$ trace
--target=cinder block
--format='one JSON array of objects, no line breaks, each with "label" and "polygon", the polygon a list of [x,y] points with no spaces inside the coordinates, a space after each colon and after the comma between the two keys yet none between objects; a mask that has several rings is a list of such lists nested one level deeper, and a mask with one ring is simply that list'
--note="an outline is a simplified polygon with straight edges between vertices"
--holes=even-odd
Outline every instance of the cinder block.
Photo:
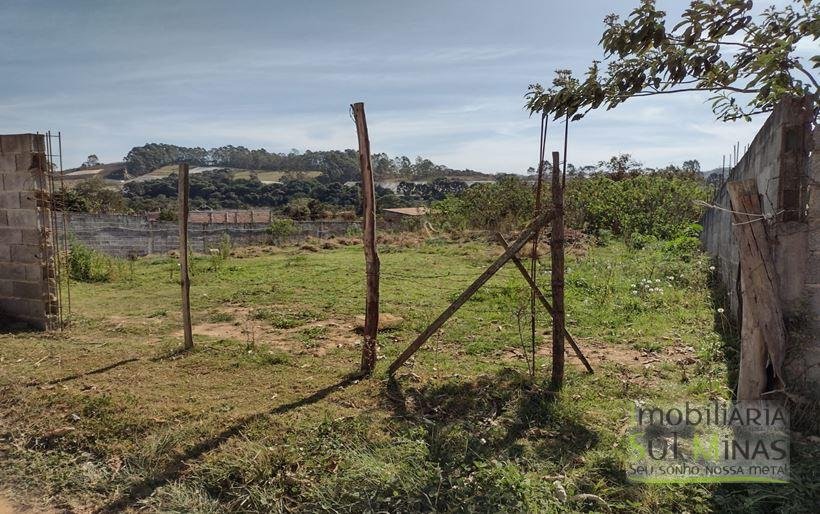
[{"label": "cinder block", "polygon": [[15,281],[13,284],[13,296],[17,298],[34,299],[42,299],[43,293],[42,284],[39,282],[25,282]]},{"label": "cinder block", "polygon": [[39,263],[42,258],[42,249],[38,246],[21,244],[23,245],[11,245],[11,259],[13,262],[26,263]]},{"label": "cinder block", "polygon": [[[33,191],[27,191],[18,193],[18,200],[19,208],[28,209],[35,209],[38,207],[37,194]],[[14,208],[13,206],[8,208]]]},{"label": "cinder block", "polygon": [[42,139],[44,136],[36,136],[33,134],[16,134],[14,135],[0,135],[0,152],[6,154],[29,153],[35,150],[35,144],[34,139],[38,137]]},{"label": "cinder block", "polygon": [[11,228],[17,227],[22,228],[35,228],[38,226],[39,218],[38,214],[35,210],[27,209],[10,209],[6,211],[7,215],[7,220],[6,225]]},{"label": "cinder block", "polygon": [[13,282],[9,280],[0,280],[0,298],[6,297],[11,297],[13,292]]},{"label": "cinder block", "polygon": [[44,268],[42,264],[33,264],[29,263],[27,264],[22,264],[25,269],[25,278],[20,278],[20,280],[31,281],[40,281],[44,279],[45,275]]},{"label": "cinder block", "polygon": [[32,245],[41,245],[43,241],[43,235],[41,231],[36,228],[24,228],[20,229],[21,237],[21,244]]},{"label": "cinder block", "polygon": [[6,172],[11,173],[16,171],[16,156],[13,154],[5,155],[7,154],[0,154],[0,173],[4,173]]},{"label": "cinder block", "polygon": [[15,317],[19,317],[32,320],[44,319],[45,315],[45,304],[42,300],[30,299],[6,298],[0,298],[0,312]]},{"label": "cinder block", "polygon": [[0,243],[0,261],[10,261],[11,259],[11,249],[10,245],[2,243]]},{"label": "cinder block", "polygon": [[0,210],[0,227],[7,227],[8,225],[8,211],[4,209],[5,210]]},{"label": "cinder block", "polygon": [[22,231],[18,228],[9,228],[5,226],[7,222],[2,222],[4,223],[0,223],[0,242],[6,244],[22,244]]},{"label": "cinder block", "polygon": [[20,193],[15,191],[4,191],[0,193],[0,209],[20,209]]},{"label": "cinder block", "polygon": [[36,182],[33,176],[26,172],[18,172],[14,173],[1,173],[3,184],[3,190],[7,192],[15,191],[19,192],[33,190],[37,188]]},{"label": "cinder block", "polygon": [[18,173],[24,173],[28,172],[37,178],[40,182],[44,184],[45,172],[48,168],[47,160],[44,154],[38,153],[25,153],[15,155],[15,168]]},{"label": "cinder block", "polygon": [[0,262],[0,280],[26,280],[26,265],[20,263]]}]

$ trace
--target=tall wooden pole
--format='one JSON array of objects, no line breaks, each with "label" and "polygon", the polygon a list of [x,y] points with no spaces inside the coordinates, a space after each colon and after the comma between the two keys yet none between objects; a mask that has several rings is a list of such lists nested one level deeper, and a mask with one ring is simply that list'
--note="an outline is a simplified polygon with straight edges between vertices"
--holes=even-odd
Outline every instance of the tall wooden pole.
[{"label": "tall wooden pole", "polygon": [[178,175],[178,199],[179,207],[178,211],[179,227],[180,261],[180,270],[182,301],[182,315],[184,339],[183,350],[189,350],[193,348],[190,306],[190,281],[188,267],[188,223],[189,201],[189,169],[188,164],[179,164]]},{"label": "tall wooden pole", "polygon": [[364,223],[363,241],[366,264],[366,300],[365,311],[364,340],[361,363],[361,372],[368,375],[372,373],[375,367],[377,352],[377,339],[379,316],[379,283],[380,263],[376,248],[375,225],[375,188],[370,157],[370,145],[365,113],[364,104],[360,102],[351,105],[357,130],[359,149],[359,158],[362,175],[362,187]]},{"label": "tall wooden pole", "polygon": [[560,390],[563,384],[564,372],[564,344],[565,322],[564,289],[564,218],[563,189],[559,164],[559,152],[552,152],[553,163],[552,170],[552,189],[553,211],[551,242],[551,277],[553,316],[552,374],[551,379],[551,386],[553,390]]}]

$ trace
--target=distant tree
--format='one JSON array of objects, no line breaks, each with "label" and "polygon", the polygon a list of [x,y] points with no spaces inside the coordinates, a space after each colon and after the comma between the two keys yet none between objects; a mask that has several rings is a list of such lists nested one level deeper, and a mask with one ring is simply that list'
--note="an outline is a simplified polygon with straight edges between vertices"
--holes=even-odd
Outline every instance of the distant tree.
[{"label": "distant tree", "polygon": [[102,179],[96,177],[81,182],[71,189],[63,190],[55,194],[55,204],[65,211],[96,213],[98,214],[121,213],[126,211],[125,199],[118,190],[108,187]]},{"label": "distant tree", "polygon": [[296,220],[307,220],[311,218],[310,200],[307,198],[301,197],[303,198],[295,198],[290,201],[284,209],[283,212],[289,217]]},{"label": "distant tree", "polygon": [[722,172],[713,172],[706,178],[706,182],[711,185],[716,189],[722,185],[724,178]]},{"label": "distant tree", "polygon": [[97,155],[93,154],[92,154],[88,156],[86,161],[80,166],[83,168],[89,168],[94,167],[100,164]]},{"label": "distant tree", "polygon": [[638,174],[641,168],[642,164],[632,158],[630,154],[620,154],[610,158],[609,161],[603,161],[599,162],[599,167],[607,171],[612,179],[617,181]]},{"label": "distant tree", "polygon": [[700,164],[698,160],[688,160],[683,162],[682,166],[682,170],[688,172],[699,173],[701,172],[701,168]]},{"label": "distant tree", "polygon": [[[753,2],[746,0],[693,0],[674,27],[667,27],[666,12],[657,10],[654,0],[641,0],[639,6],[623,21],[613,13],[604,19],[606,28],[600,41],[604,54],[605,71],[601,70],[602,61],[593,61],[583,80],[567,80],[566,70],[559,70],[551,88],[545,88],[539,84],[530,85],[526,104],[531,112],[549,113],[557,118],[568,116],[575,120],[600,107],[613,108],[630,98],[690,91],[710,91],[713,111],[720,120],[749,119],[752,115],[771,111],[776,103],[785,96],[811,94],[817,110],[818,81],[795,53],[799,42],[813,44],[820,32],[820,3],[807,0],[791,0],[788,5],[768,8],[756,16],[752,15]],[[820,63],[820,55],[811,56],[815,69]],[[745,106],[738,101],[739,95],[746,95],[747,101]]]}]

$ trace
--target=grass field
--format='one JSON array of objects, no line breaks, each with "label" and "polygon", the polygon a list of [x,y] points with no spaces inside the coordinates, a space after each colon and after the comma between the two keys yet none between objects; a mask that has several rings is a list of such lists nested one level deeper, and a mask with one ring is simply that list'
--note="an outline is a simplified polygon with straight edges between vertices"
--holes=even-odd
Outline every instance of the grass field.
[{"label": "grass field", "polygon": [[[788,485],[638,485],[625,480],[625,433],[636,401],[703,400],[730,396],[728,363],[734,356],[728,324],[716,313],[709,288],[709,262],[701,255],[674,256],[657,249],[631,250],[619,243],[576,245],[569,251],[567,275],[568,327],[585,350],[597,373],[586,374],[571,354],[564,392],[555,399],[541,386],[549,373],[548,353],[539,352],[537,381],[527,379],[517,315],[528,306],[528,290],[512,265],[502,270],[399,372],[396,382],[385,380],[386,366],[501,250],[485,242],[415,241],[409,238],[382,244],[381,306],[394,322],[379,334],[382,358],[373,379],[358,380],[349,374],[359,367],[358,315],[363,313],[364,259],[359,244],[331,249],[261,248],[218,262],[205,257],[195,258],[192,297],[196,351],[174,356],[180,337],[177,261],[159,256],[122,266],[115,282],[71,285],[74,326],[64,334],[0,333],[0,491],[15,504],[78,511],[144,510],[169,512],[376,511],[521,512],[604,511],[627,512],[808,511],[817,497],[816,447],[795,439],[793,447],[793,482]],[[542,350],[549,348],[548,318],[539,321]],[[651,280],[658,292],[632,294],[640,280]],[[548,291],[549,274],[538,277]],[[530,318],[520,318],[525,332]]]}]

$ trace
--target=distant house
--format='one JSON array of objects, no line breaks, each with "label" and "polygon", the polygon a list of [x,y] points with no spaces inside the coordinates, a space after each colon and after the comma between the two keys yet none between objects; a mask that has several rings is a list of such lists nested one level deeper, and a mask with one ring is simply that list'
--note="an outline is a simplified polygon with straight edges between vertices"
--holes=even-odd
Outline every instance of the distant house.
[{"label": "distant house", "polygon": [[430,213],[430,209],[426,207],[409,207],[405,208],[390,208],[382,210],[382,216],[385,221],[392,222],[423,217]]}]

